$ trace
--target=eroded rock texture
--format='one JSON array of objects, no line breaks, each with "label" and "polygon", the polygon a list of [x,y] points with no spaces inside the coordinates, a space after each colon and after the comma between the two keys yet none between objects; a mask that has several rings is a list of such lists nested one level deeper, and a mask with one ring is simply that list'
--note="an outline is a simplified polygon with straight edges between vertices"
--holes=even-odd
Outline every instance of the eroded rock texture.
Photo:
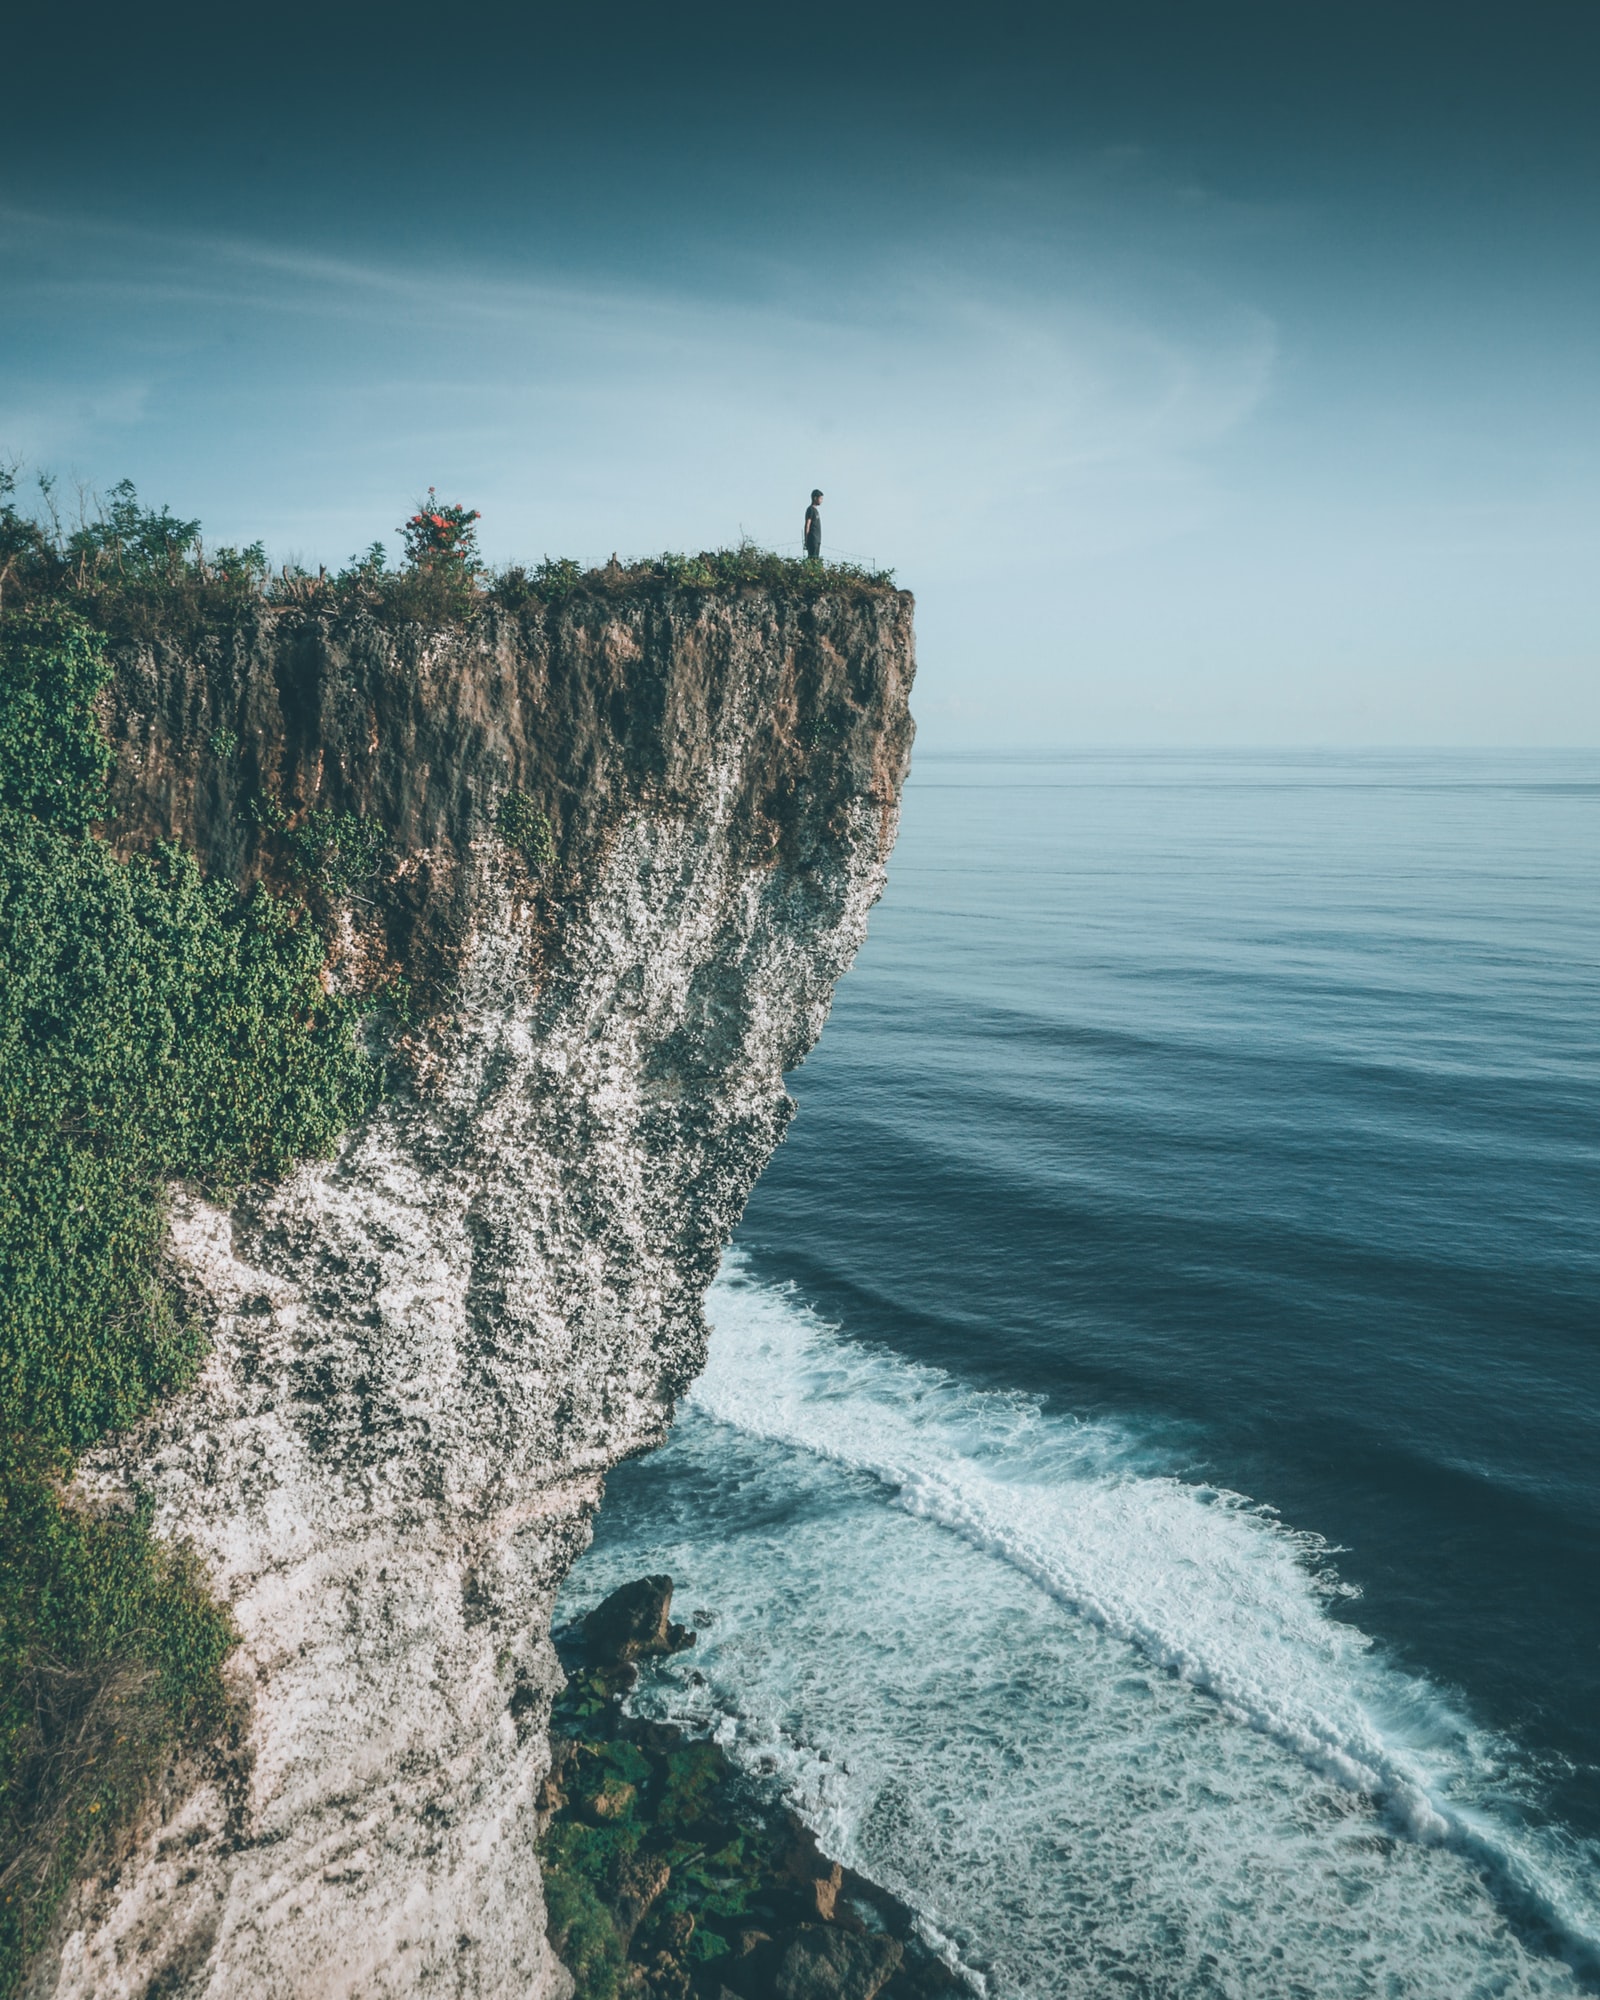
[{"label": "eroded rock texture", "polygon": [[[222,1212],[180,1192],[171,1231],[178,1270],[214,1329],[212,1353],[197,1387],[84,1470],[91,1489],[149,1494],[160,1529],[192,1541],[239,1623],[240,1745],[181,1774],[114,1880],[84,1887],[32,1990],[64,1996],[545,1995],[568,1989],[546,1945],[534,1836],[550,1699],[560,1680],[547,1635],[553,1593],[582,1546],[607,1468],[657,1441],[704,1354],[703,1296],[721,1249],[791,1110],[781,1078],[813,1044],[881,886],[909,747],[910,599],[891,593],[791,603],[749,591],[651,599],[595,596],[469,634],[423,639],[286,617],[186,655],[148,653],[123,663],[113,720],[125,841],[177,836],[241,881],[276,865],[245,805],[263,785],[296,820],[315,807],[380,815],[393,842],[384,870],[339,912],[351,961],[394,963],[418,981],[434,1010],[416,1081],[351,1134],[340,1155]],[[492,830],[506,789],[522,790],[549,814],[558,860],[538,878]]]}]

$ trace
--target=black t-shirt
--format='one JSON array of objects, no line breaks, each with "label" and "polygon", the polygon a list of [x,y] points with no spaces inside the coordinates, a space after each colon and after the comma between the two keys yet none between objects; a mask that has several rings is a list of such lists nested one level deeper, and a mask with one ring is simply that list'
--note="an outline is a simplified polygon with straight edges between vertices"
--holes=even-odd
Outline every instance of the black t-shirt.
[{"label": "black t-shirt", "polygon": [[805,519],[805,541],[808,549],[820,549],[821,535],[821,518],[820,507],[813,502],[806,510]]}]

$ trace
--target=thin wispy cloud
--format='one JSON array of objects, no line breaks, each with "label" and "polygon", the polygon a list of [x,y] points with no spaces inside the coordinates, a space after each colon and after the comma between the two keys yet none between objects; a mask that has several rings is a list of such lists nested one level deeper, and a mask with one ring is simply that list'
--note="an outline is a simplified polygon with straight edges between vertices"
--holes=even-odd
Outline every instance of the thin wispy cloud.
[{"label": "thin wispy cloud", "polygon": [[[1275,338],[1263,315],[1235,307],[1181,336],[1080,296],[972,283],[949,258],[896,257],[876,280],[825,306],[726,296],[712,301],[663,287],[325,258],[251,239],[79,223],[10,211],[0,215],[5,255],[19,263],[13,297],[36,315],[70,304],[86,320],[75,368],[114,318],[119,353],[132,342],[148,356],[155,385],[144,397],[152,426],[171,421],[174,400],[215,397],[242,343],[274,389],[274,429],[304,429],[302,462],[324,467],[345,452],[340,501],[296,508],[296,545],[344,530],[348,492],[370,484],[374,454],[405,488],[445,456],[447,476],[471,481],[507,554],[534,539],[604,554],[618,541],[726,540],[743,525],[788,541],[793,524],[776,516],[775,470],[789,492],[830,467],[855,539],[876,551],[909,535],[934,559],[982,566],[976,523],[993,516],[1005,565],[1062,536],[1061,510],[1084,506],[1073,534],[1117,541],[1173,531],[1172,509],[1191,513],[1205,484],[1196,455],[1247,421],[1270,384]],[[82,423],[33,424],[32,453],[84,447]],[[538,467],[539,498],[525,496],[529,467]],[[86,237],[99,249],[91,267],[79,255]],[[1115,493],[1138,498],[1116,519]],[[958,522],[945,495],[962,492]]]}]

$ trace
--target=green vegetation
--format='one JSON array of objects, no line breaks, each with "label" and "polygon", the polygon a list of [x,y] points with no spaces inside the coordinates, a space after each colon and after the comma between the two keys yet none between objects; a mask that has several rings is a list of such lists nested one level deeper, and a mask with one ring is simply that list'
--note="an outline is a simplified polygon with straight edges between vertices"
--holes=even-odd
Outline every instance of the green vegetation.
[{"label": "green vegetation", "polygon": [[16,473],[0,467],[0,608],[13,612],[18,605],[39,604],[70,608],[94,628],[123,635],[194,630],[203,623],[234,617],[259,602],[270,586],[264,547],[203,549],[199,522],[142,507],[132,482],[124,481],[73,529],[61,522],[52,481],[39,480],[40,506],[32,515],[16,506]]},{"label": "green vegetation", "polygon": [[540,1854],[550,1941],[575,1978],[578,2000],[724,2000],[762,2000],[785,1987],[777,1976],[796,1946],[822,1973],[787,1990],[836,1992],[839,1955],[828,1942],[874,1935],[880,1944],[864,1953],[877,1978],[842,1990],[881,1990],[881,2000],[950,2000],[967,1988],[915,1939],[910,1910],[877,1886],[823,1858],[808,1830],[781,1805],[757,1792],[717,1744],[629,1714],[622,1703],[636,1672],[631,1665],[595,1664],[592,1653],[575,1670],[551,1717],[552,1770],[543,1801],[551,1812]]},{"label": "green vegetation", "polygon": [[478,511],[428,498],[401,527],[405,560],[392,569],[381,540],[334,572],[285,564],[273,571],[262,546],[206,548],[197,522],[143,507],[132,483],[122,482],[73,528],[61,521],[52,483],[43,480],[32,512],[19,505],[16,473],[0,467],[0,609],[40,603],[69,606],[95,627],[119,638],[163,637],[180,641],[266,609],[298,607],[344,618],[364,614],[386,624],[460,624],[494,613],[536,613],[581,597],[656,595],[666,598],[757,586],[806,600],[828,595],[881,593],[893,587],[893,572],[850,563],[820,562],[778,555],[749,544],[691,555],[670,554],[587,570],[570,557],[492,570],[481,562],[475,541]]},{"label": "green vegetation", "polygon": [[551,1827],[542,1854],[548,1933],[585,2000],[612,2000],[622,1990],[628,1969],[627,1946],[612,1915],[606,1892],[617,1863],[631,1859],[639,1841],[636,1827],[600,1830],[567,1819]]},{"label": "green vegetation", "polygon": [[549,1934],[584,2000],[606,2000],[639,1987],[641,1967],[651,1968],[651,1993],[693,1979],[694,1970],[729,1955],[740,1930],[758,1919],[774,1928],[793,1888],[783,1882],[783,1860],[795,1839],[786,1816],[757,1820],[724,1753],[716,1746],[643,1725],[639,1740],[614,1703],[621,1678],[613,1669],[576,1674],[553,1716],[562,1802],[545,1837],[542,1856]]},{"label": "green vegetation", "polygon": [[294,828],[279,796],[268,789],[253,796],[247,807],[256,824],[279,840],[286,871],[304,887],[318,889],[329,899],[344,895],[376,873],[385,851],[385,832],[380,822],[370,817],[324,808],[314,809]]},{"label": "green vegetation", "polygon": [[71,833],[80,833],[99,815],[112,753],[92,719],[92,701],[107,678],[102,643],[91,627],[71,612],[49,605],[26,609],[8,621],[0,661],[0,809],[12,809]]},{"label": "green vegetation", "polygon": [[214,1737],[228,1721],[220,1668],[234,1641],[230,1621],[210,1599],[192,1562],[153,1536],[143,1515],[96,1520],[66,1505],[38,1468],[22,1468],[12,1459],[0,1479],[0,1691],[0,1993],[14,1993],[30,1950],[81,1866],[137,1811],[178,1740]]},{"label": "green vegetation", "polygon": [[382,858],[385,841],[383,826],[372,818],[317,808],[297,828],[286,834],[291,869],[304,880],[312,881],[333,897],[344,893],[374,875]]},{"label": "green vegetation", "polygon": [[[61,1485],[75,1453],[135,1419],[194,1373],[202,1342],[161,1281],[162,1188],[177,1176],[216,1190],[281,1173],[297,1156],[322,1152],[375,1095],[379,1074],[356,1037],[361,1003],[323,990],[327,943],[302,902],[205,881],[192,857],[172,848],[124,862],[93,836],[111,760],[93,706],[107,675],[102,636],[82,617],[83,592],[65,602],[27,598],[0,615],[0,1996],[9,1994],[73,1871],[133,1812],[178,1739],[216,1730],[227,1713],[220,1671],[233,1634],[188,1557],[158,1541],[144,1512],[92,1514]],[[362,823],[315,816],[297,835],[304,872],[325,884],[350,880],[374,863],[380,836]],[[128,536],[130,565],[158,566],[191,525],[144,518]]]},{"label": "green vegetation", "polygon": [[32,1436],[70,1451],[131,1420],[182,1376],[191,1349],[155,1281],[160,1182],[173,1176],[223,1184],[276,1175],[301,1153],[321,1152],[371,1097],[372,1067],[354,1040],[355,1003],[322,991],[325,942],[299,905],[259,891],[246,901],[201,877],[193,859],[173,850],[121,864],[96,840],[66,836],[14,814],[0,834],[0,957],[9,968],[0,1001],[0,1281],[6,1300],[0,1330],[0,1409]]},{"label": "green vegetation", "polygon": [[521,854],[528,867],[536,873],[542,873],[552,865],[555,855],[552,831],[548,817],[529,797],[519,792],[508,792],[502,799],[496,818],[497,830],[503,840]]},{"label": "green vegetation", "polygon": [[599,597],[633,595],[645,589],[665,595],[756,587],[807,599],[833,594],[879,594],[894,588],[894,571],[845,562],[822,562],[780,555],[747,542],[736,547],[690,555],[668,553],[626,564],[618,563],[587,571],[573,559],[549,559],[531,570],[513,566],[498,572],[486,586],[484,600],[513,610],[534,602],[561,603],[581,593]]}]

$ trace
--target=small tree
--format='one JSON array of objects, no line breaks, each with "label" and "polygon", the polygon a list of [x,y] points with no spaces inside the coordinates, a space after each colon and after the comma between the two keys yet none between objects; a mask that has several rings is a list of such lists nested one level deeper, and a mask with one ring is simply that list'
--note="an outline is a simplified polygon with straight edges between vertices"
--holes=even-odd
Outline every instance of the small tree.
[{"label": "small tree", "polygon": [[430,486],[427,500],[399,531],[404,539],[406,563],[415,570],[428,570],[451,576],[470,577],[482,569],[474,525],[481,517],[480,511],[436,502],[436,490]]},{"label": "small tree", "polygon": [[141,506],[134,483],[125,479],[113,487],[107,501],[98,504],[96,519],[84,522],[68,539],[67,555],[77,566],[80,579],[114,571],[124,577],[144,583],[170,583],[182,577],[199,545],[201,522],[177,518],[164,506],[159,512]]}]

